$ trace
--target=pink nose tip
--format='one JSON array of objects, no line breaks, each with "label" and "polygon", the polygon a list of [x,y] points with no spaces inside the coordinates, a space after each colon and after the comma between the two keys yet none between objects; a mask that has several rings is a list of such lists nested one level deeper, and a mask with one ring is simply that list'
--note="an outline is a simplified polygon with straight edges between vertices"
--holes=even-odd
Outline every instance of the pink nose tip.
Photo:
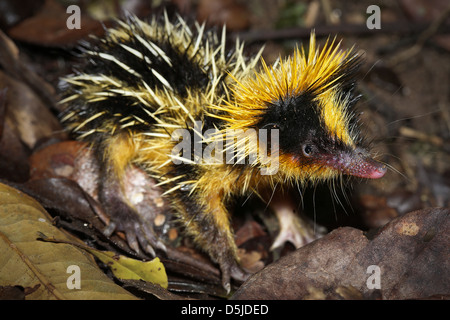
[{"label": "pink nose tip", "polygon": [[367,156],[361,152],[357,152],[351,153],[346,153],[342,154],[338,161],[335,163],[335,167],[340,170],[344,173],[361,178],[376,179],[383,177],[387,171],[387,167],[383,164]]},{"label": "pink nose tip", "polygon": [[387,167],[383,164],[369,157],[367,157],[360,153],[359,153],[355,156],[354,156],[347,168],[349,174],[359,177],[364,178],[373,179],[377,179],[383,177],[387,171]]},{"label": "pink nose tip", "polygon": [[366,178],[375,179],[376,179],[380,178],[384,176],[387,170],[386,166],[382,165],[384,166],[377,167],[379,168],[374,168],[371,172],[367,172],[367,174]]}]

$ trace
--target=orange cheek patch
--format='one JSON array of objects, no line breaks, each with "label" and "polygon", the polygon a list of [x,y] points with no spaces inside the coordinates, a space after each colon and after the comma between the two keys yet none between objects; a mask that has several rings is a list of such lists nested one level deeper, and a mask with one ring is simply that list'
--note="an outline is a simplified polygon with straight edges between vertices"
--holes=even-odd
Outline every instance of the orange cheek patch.
[{"label": "orange cheek patch", "polygon": [[301,161],[301,160],[298,156],[290,154],[283,154],[279,156],[280,166],[280,171],[283,171],[285,173],[285,177],[290,180],[295,180],[303,182],[307,182],[307,180],[315,181],[332,179],[340,173],[324,163],[321,163],[316,160],[312,159],[306,163]]},{"label": "orange cheek patch", "polygon": [[290,166],[295,167],[300,165],[300,161],[298,157],[294,155],[290,154],[282,154],[284,155],[280,155],[279,160],[280,158],[280,163],[288,163]]}]

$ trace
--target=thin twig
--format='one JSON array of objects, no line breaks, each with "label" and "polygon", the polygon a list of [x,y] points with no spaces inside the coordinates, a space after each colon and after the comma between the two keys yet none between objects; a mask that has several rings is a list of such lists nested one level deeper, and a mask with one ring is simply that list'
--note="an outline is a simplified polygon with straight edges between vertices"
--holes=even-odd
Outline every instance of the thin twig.
[{"label": "thin twig", "polygon": [[[389,33],[393,33],[402,35],[407,34],[416,34],[422,32],[430,27],[430,23],[387,23],[382,25],[382,29],[368,29],[365,24],[349,24],[325,25],[313,27],[317,37],[329,36],[331,34],[346,34],[356,36],[370,36]],[[311,32],[311,28],[300,28],[290,28],[279,30],[265,30],[234,33],[230,35],[232,39],[239,38],[247,43],[251,43],[271,41],[284,41],[282,40],[309,38]],[[436,34],[450,32],[450,24],[444,24],[436,32]]]},{"label": "thin twig", "polygon": [[388,65],[392,67],[404,61],[408,61],[409,60],[420,52],[428,40],[437,33],[440,28],[444,23],[447,18],[450,14],[450,4],[439,17],[438,19],[433,22],[430,26],[421,33],[417,39],[416,43],[411,47],[405,50],[394,56],[388,61]]}]

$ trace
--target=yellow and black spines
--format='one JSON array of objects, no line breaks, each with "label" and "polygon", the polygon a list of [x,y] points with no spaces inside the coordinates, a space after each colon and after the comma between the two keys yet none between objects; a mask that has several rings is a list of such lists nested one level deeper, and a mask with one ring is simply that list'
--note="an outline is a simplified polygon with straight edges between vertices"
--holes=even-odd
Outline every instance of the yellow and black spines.
[{"label": "yellow and black spines", "polygon": [[[308,50],[297,49],[291,57],[282,59],[269,67],[260,57],[261,52],[253,57],[245,58],[243,46],[238,40],[230,51],[226,46],[225,28],[219,36],[198,23],[191,27],[179,16],[172,22],[166,16],[145,22],[132,16],[107,31],[105,37],[82,45],[82,56],[87,64],[76,73],[63,79],[63,102],[69,105],[61,118],[78,139],[88,141],[105,169],[101,179],[100,198],[114,220],[145,248],[161,246],[150,230],[134,228],[141,223],[138,210],[127,200],[124,186],[128,171],[137,168],[156,181],[190,236],[221,267],[223,287],[230,289],[230,276],[243,280],[247,274],[239,269],[230,221],[229,206],[239,195],[262,194],[261,190],[292,185],[305,185],[348,175],[376,179],[384,175],[386,168],[371,158],[362,141],[353,107],[358,98],[354,92],[355,75],[361,62],[360,56],[353,50],[342,50],[339,43],[330,40],[320,49],[312,32]],[[181,138],[186,140],[188,152],[179,148]]]}]

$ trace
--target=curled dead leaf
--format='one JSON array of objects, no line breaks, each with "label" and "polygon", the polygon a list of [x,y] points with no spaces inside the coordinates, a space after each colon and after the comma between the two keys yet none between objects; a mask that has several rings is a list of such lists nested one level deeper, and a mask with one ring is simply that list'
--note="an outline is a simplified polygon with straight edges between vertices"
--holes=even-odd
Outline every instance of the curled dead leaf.
[{"label": "curled dead leaf", "polygon": [[[364,236],[362,231],[352,228],[340,228],[284,257],[264,269],[247,280],[234,295],[232,299],[279,299],[336,298],[337,287],[355,288],[347,295],[352,299],[356,297],[355,292],[360,292],[363,297],[373,297],[385,299],[421,299],[445,296],[450,292],[450,250],[448,245],[450,228],[450,209],[438,208],[431,208],[409,213],[393,220],[381,229],[375,237],[370,241]],[[372,282],[374,273],[379,285],[375,287]],[[339,294],[341,299],[347,296]]]},{"label": "curled dead leaf", "polygon": [[[52,217],[44,210],[40,204],[30,197],[15,189],[0,183],[0,266],[0,286],[20,286],[24,288],[26,299],[134,299],[136,298],[109,279],[98,267],[93,259],[88,255],[71,245],[50,243],[37,240],[37,236],[40,232],[54,238],[65,239],[71,242],[78,242],[80,241],[52,225]],[[68,281],[71,274],[67,272],[68,268],[75,265],[79,267],[80,289],[73,290],[68,285]]]}]

